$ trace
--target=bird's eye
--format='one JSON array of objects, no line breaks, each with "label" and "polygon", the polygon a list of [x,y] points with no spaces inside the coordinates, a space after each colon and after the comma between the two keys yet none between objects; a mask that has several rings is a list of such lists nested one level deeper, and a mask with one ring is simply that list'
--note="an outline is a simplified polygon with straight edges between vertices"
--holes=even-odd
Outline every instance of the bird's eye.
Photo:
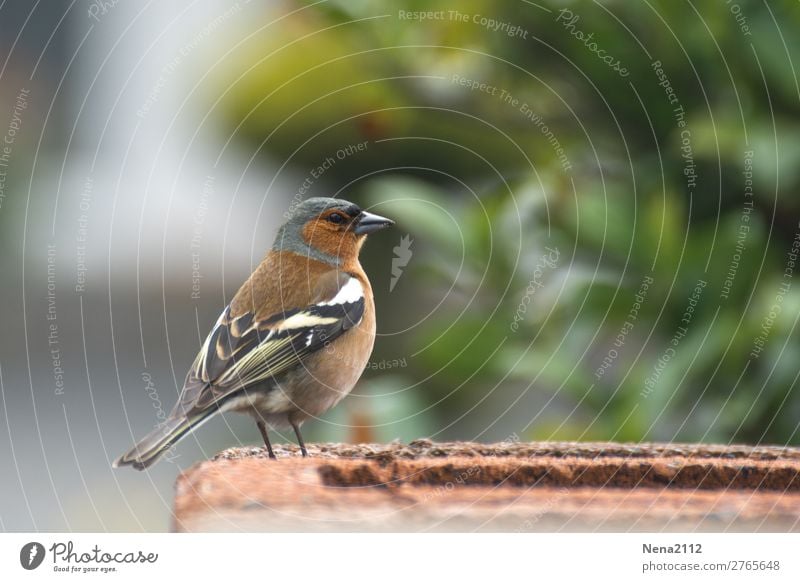
[{"label": "bird's eye", "polygon": [[334,224],[342,224],[345,220],[343,216],[341,214],[337,213],[333,213],[327,217],[328,221]]}]

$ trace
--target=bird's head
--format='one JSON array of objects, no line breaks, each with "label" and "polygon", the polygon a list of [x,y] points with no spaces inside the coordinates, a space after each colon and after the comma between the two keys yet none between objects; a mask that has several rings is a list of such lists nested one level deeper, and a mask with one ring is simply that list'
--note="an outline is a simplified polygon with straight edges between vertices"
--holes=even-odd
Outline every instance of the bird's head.
[{"label": "bird's head", "polygon": [[332,198],[310,198],[296,206],[288,219],[278,232],[273,247],[274,251],[289,251],[336,265],[343,265],[357,258],[366,235],[394,224],[392,220],[364,211],[355,204],[344,200]]}]

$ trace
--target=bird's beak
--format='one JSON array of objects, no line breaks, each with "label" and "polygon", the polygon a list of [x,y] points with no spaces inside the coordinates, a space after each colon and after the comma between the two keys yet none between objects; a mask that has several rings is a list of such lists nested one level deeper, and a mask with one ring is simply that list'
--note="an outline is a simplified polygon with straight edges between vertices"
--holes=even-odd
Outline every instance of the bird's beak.
[{"label": "bird's beak", "polygon": [[364,211],[360,215],[358,220],[353,230],[356,235],[362,235],[371,233],[393,225],[394,221],[384,217]]}]

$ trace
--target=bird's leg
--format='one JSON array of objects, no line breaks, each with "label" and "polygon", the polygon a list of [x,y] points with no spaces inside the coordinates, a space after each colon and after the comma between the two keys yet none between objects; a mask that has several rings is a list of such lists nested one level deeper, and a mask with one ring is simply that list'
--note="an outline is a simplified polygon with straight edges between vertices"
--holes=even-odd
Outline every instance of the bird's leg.
[{"label": "bird's leg", "polygon": [[293,428],[297,438],[298,443],[300,447],[303,458],[308,456],[307,450],[298,425],[290,415],[288,419]]},{"label": "bird's leg", "polygon": [[266,426],[264,422],[259,420],[257,421],[257,425],[260,431],[267,449],[268,453],[270,459],[277,459],[273,451],[268,435]]}]

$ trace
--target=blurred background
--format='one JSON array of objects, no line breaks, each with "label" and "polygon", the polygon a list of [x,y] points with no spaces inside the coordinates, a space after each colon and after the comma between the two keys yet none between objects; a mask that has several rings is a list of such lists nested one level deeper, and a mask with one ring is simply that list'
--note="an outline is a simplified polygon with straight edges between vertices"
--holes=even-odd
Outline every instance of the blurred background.
[{"label": "blurred background", "polygon": [[375,289],[379,335],[370,364],[351,397],[303,429],[308,441],[475,440],[589,440],[800,444],[799,344],[800,156],[800,6],[795,2],[546,2],[183,1],[167,3],[75,0],[37,3],[13,0],[0,3],[0,294],[4,326],[0,341],[0,530],[160,531],[169,529],[173,483],[179,471],[229,446],[261,444],[250,419],[230,414],[208,423],[149,472],[113,471],[111,461],[165,418],[207,330],[267,249],[289,206],[309,196],[339,196],[396,219],[397,228],[372,237],[362,257]]}]

